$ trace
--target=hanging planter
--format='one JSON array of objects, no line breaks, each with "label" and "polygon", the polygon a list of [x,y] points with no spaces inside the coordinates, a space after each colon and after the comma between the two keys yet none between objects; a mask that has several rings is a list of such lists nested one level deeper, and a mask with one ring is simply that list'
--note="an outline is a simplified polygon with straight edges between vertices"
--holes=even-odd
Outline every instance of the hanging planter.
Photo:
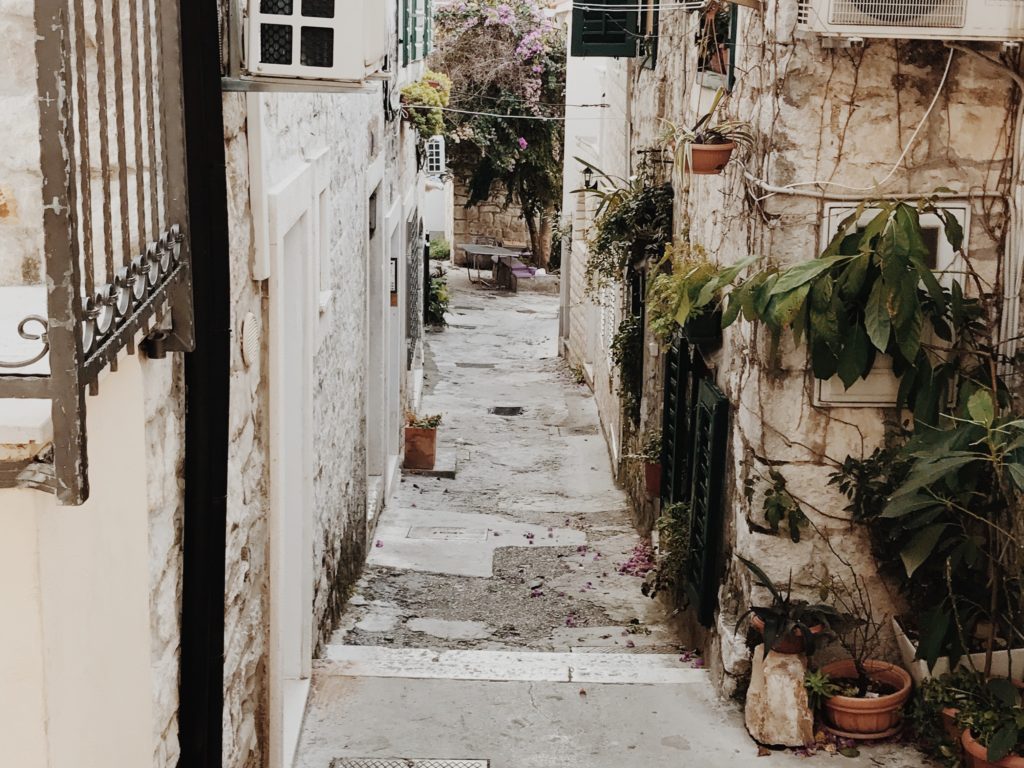
[{"label": "hanging planter", "polygon": [[751,146],[754,140],[750,124],[739,120],[712,121],[725,93],[720,87],[708,112],[701,116],[692,127],[682,127],[670,124],[662,138],[667,148],[674,152],[678,166],[682,168],[685,174],[712,175],[720,174],[728,163],[738,145]]}]

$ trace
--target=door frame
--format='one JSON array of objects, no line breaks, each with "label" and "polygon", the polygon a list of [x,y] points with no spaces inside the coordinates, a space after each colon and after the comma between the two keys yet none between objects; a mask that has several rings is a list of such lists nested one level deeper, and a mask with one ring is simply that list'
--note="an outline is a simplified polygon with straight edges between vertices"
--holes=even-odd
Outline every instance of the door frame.
[{"label": "door frame", "polygon": [[[290,175],[268,192],[269,244],[269,400],[269,472],[270,506],[268,519],[269,539],[269,764],[271,768],[291,768],[309,691],[313,645],[312,609],[313,593],[313,394],[318,276],[314,274],[315,224],[314,166],[302,162]],[[285,239],[297,226],[304,241],[298,258],[286,258]],[[294,408],[293,398],[300,398],[301,417],[298,424],[288,415]],[[298,481],[288,471],[296,457],[301,467]]]}]

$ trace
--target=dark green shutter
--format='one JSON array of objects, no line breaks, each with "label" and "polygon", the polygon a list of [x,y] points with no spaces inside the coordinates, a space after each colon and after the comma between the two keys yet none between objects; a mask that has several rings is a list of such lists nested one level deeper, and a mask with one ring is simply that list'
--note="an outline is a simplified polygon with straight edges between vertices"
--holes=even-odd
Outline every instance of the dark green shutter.
[{"label": "dark green shutter", "polygon": [[692,434],[693,446],[690,491],[691,531],[690,554],[687,565],[686,581],[692,603],[696,608],[698,620],[705,626],[711,626],[717,604],[718,580],[718,554],[721,544],[723,521],[723,492],[728,434],[728,401],[722,392],[706,378],[700,381],[694,409]]},{"label": "dark green shutter", "polygon": [[409,27],[411,43],[410,47],[411,51],[411,61],[417,61],[422,58],[421,44],[419,38],[418,32],[419,18],[418,14],[419,8],[419,0],[411,0],[411,10]]},{"label": "dark green shutter", "polygon": [[432,52],[433,12],[433,0],[425,0],[425,8],[423,49],[424,57],[428,56]]},{"label": "dark green shutter", "polygon": [[682,334],[676,334],[671,347],[666,356],[663,417],[662,496],[664,505],[688,499],[689,473],[688,454],[692,447],[686,438],[689,434],[689,406],[688,387],[690,367],[689,346]]},{"label": "dark green shutter", "polygon": [[408,66],[410,62],[411,17],[410,10],[410,0],[402,0],[402,29],[401,36],[402,58],[403,66]]},{"label": "dark green shutter", "polygon": [[[636,10],[622,10],[621,8],[635,8],[638,0],[574,0],[571,42],[571,55],[577,57],[633,57],[637,55],[637,44],[639,33],[639,15]],[[608,10],[595,10],[594,6],[606,6]]]}]

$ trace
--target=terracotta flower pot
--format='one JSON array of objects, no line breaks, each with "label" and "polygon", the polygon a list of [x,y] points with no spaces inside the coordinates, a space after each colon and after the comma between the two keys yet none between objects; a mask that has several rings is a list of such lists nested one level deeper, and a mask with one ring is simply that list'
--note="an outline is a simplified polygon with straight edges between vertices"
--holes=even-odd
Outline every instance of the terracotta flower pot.
[{"label": "terracotta flower pot", "polygon": [[733,142],[725,144],[712,144],[708,145],[696,144],[691,144],[688,149],[686,163],[688,172],[692,174],[709,175],[720,174],[729,161],[737,145]]},{"label": "terracotta flower pot", "polygon": [[660,463],[652,462],[646,462],[644,466],[645,486],[648,497],[655,499],[660,497],[661,493],[662,467]]},{"label": "terracotta flower pot", "polygon": [[1024,768],[1024,756],[1018,755],[1010,755],[995,763],[991,762],[987,759],[987,747],[975,740],[968,729],[963,731],[961,738],[961,742],[967,757],[969,768]]},{"label": "terracotta flower pot", "polygon": [[[896,733],[901,725],[904,704],[910,695],[912,688],[912,679],[904,669],[880,660],[867,660],[864,665],[871,679],[894,688],[894,693],[873,698],[861,698],[839,695],[827,698],[824,703],[826,719],[830,730],[840,736],[863,740],[886,738]],[[857,671],[852,658],[827,664],[821,671],[834,679],[857,679]]]},{"label": "terracotta flower pot", "polygon": [[436,457],[436,444],[437,430],[412,427],[405,427],[405,450],[404,467],[410,469],[430,470],[434,468]]},{"label": "terracotta flower pot", "polygon": [[959,744],[961,737],[961,731],[957,725],[956,720],[959,709],[954,707],[944,707],[940,713],[941,724],[944,732],[952,744]]},{"label": "terracotta flower pot", "polygon": [[[802,632],[799,628],[795,628],[792,632],[776,639],[771,650],[777,653],[788,655],[803,654],[805,650]],[[751,619],[751,626],[763,637],[765,625],[763,620],[755,614]],[[824,630],[824,626],[819,624],[809,627],[812,636],[818,634]]]}]

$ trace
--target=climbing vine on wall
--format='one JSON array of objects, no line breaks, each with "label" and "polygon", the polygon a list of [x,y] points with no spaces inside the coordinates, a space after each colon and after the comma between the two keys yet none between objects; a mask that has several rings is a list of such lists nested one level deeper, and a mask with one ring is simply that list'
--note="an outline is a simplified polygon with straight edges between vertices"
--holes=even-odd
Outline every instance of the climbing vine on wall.
[{"label": "climbing vine on wall", "polygon": [[612,339],[610,347],[611,358],[618,371],[619,385],[618,391],[625,413],[634,424],[639,420],[643,378],[643,343],[644,329],[640,318],[628,313],[623,319]]}]

